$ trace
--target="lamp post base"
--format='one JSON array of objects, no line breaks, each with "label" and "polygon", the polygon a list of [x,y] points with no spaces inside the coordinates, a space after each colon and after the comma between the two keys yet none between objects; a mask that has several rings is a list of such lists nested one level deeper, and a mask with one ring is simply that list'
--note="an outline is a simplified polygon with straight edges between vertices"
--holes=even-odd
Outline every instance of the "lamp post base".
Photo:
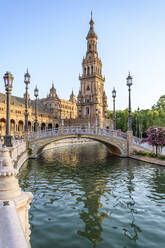
[{"label": "lamp post base", "polygon": [[5,135],[4,138],[4,142],[3,146],[10,147],[14,146],[13,145],[13,142],[12,141],[13,137],[10,135]]}]

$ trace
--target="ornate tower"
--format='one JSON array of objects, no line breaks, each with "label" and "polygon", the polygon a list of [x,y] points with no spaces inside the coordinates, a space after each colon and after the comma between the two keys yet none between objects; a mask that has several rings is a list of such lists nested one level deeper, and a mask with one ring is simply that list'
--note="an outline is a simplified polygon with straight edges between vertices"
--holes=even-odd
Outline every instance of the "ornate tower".
[{"label": "ornate tower", "polygon": [[77,104],[78,110],[78,117],[93,120],[97,118],[102,120],[105,118],[107,110],[107,98],[104,89],[104,83],[105,79],[102,75],[102,63],[100,59],[98,58],[97,45],[97,40],[98,38],[96,33],[94,29],[94,22],[92,18],[92,11],[91,13],[90,28],[86,38],[87,42],[87,50],[85,58],[83,58],[82,65],[82,76],[78,76],[81,83],[80,87],[80,91],[79,91]]}]

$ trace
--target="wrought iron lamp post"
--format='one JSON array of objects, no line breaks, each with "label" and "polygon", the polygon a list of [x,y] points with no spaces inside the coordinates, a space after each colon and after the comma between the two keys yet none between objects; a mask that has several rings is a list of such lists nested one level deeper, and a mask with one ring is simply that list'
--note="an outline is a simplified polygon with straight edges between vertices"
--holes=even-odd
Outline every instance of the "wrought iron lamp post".
[{"label": "wrought iron lamp post", "polygon": [[26,88],[25,97],[25,132],[28,132],[28,99],[29,101],[28,96],[28,86],[30,83],[30,75],[28,71],[28,68],[27,71],[24,76],[24,82],[26,86],[25,90]]},{"label": "wrought iron lamp post", "polygon": [[131,90],[132,82],[132,78],[130,74],[131,73],[129,73],[127,78],[126,78],[129,94],[129,99],[128,114],[128,131],[132,131],[132,123],[131,108]]},{"label": "wrought iron lamp post", "polygon": [[116,91],[114,87],[112,92],[113,102],[113,129],[116,130],[116,119],[115,106],[115,105]]},{"label": "wrought iron lamp post", "polygon": [[38,122],[37,118],[38,106],[37,107],[38,103],[38,95],[39,91],[37,87],[37,85],[35,89],[34,89],[35,103],[35,118],[34,127],[34,131],[37,132],[38,130]]},{"label": "wrought iron lamp post", "polygon": [[5,87],[6,93],[6,133],[4,137],[4,146],[11,147],[13,146],[12,141],[12,137],[10,133],[10,102],[12,87],[13,82],[14,78],[12,74],[10,72],[6,72],[3,78],[4,80]]}]

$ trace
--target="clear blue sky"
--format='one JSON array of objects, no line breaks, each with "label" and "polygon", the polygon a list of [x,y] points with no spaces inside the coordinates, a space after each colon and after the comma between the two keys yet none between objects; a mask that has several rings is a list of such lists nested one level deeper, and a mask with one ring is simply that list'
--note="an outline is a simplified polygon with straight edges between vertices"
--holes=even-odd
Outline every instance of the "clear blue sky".
[{"label": "clear blue sky", "polygon": [[125,79],[129,70],[133,76],[132,97],[132,108],[150,108],[158,99],[161,95],[165,94],[165,0],[54,0],[0,0],[0,91],[4,92],[3,74],[8,70],[12,72],[15,79],[13,87],[13,95],[22,96],[25,90],[25,86],[23,80],[24,73],[28,66],[31,77],[30,94],[33,99],[33,91],[36,84],[38,84],[40,97],[45,97],[51,86],[52,79],[54,81],[57,92],[60,98],[68,99],[72,89],[78,94],[80,83],[77,77],[82,70],[81,65],[82,59],[86,52],[86,35],[89,29],[90,11],[93,10],[93,18],[95,22],[95,27],[98,37],[98,51],[103,64],[103,73],[106,77],[105,88],[108,98],[109,109],[112,109],[112,102],[111,93],[114,85],[117,91],[116,106],[117,109],[123,109],[127,107],[128,103],[128,93]]}]

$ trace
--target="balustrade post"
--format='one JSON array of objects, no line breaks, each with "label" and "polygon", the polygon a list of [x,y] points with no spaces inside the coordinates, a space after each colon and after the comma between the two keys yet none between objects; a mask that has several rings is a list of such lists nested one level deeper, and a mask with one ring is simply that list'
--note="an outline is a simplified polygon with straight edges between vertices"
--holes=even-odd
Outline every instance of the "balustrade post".
[{"label": "balustrade post", "polygon": [[127,131],[127,154],[128,156],[132,154],[133,152],[133,131]]}]

